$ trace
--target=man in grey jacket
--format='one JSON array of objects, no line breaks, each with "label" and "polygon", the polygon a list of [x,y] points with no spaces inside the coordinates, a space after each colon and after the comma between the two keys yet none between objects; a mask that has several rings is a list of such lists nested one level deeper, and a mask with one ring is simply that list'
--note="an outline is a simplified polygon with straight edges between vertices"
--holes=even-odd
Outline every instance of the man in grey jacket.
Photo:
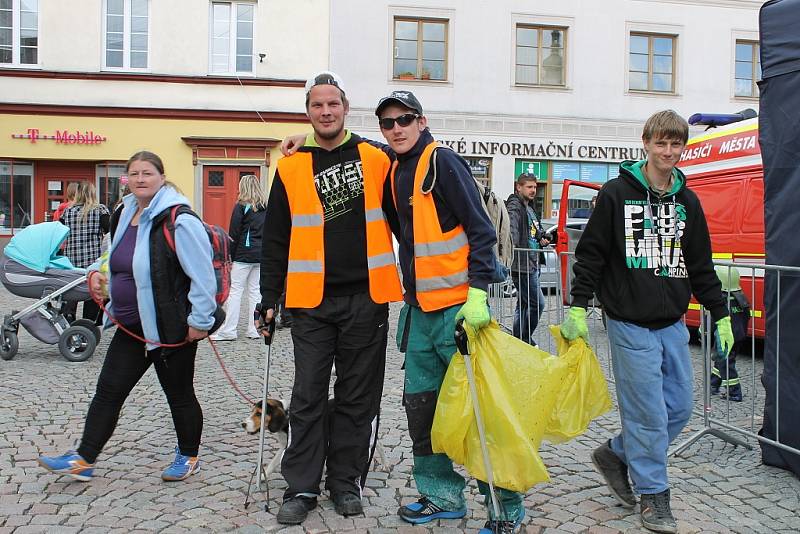
[{"label": "man in grey jacket", "polygon": [[517,304],[514,316],[513,329],[514,336],[532,345],[536,345],[533,335],[546,304],[540,287],[539,250],[550,244],[549,238],[544,233],[540,219],[534,209],[537,186],[536,176],[531,173],[523,173],[516,180],[514,193],[507,199],[506,203],[510,218],[511,237],[515,249],[511,272],[512,280],[517,291]]}]

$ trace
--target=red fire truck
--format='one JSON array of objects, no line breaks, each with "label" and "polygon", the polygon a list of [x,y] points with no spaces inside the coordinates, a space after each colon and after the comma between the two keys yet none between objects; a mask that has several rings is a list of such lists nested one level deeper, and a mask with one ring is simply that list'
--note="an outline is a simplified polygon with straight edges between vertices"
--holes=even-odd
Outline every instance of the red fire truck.
[{"label": "red fire truck", "polygon": [[[751,303],[752,320],[749,326],[756,336],[763,339],[765,322],[763,300],[763,270],[747,266],[765,263],[763,180],[763,171],[758,140],[758,124],[756,118],[741,120],[741,114],[721,116],[715,115],[694,116],[689,120],[695,124],[715,124],[737,120],[733,123],[710,129],[688,141],[679,166],[687,177],[688,185],[700,198],[709,228],[714,259],[737,263],[740,275],[742,288]],[[557,252],[573,251],[583,230],[566,228],[566,213],[560,213]],[[571,257],[561,256],[562,284],[565,304],[569,301],[570,282],[568,277],[573,261]],[[565,182],[562,192],[561,206],[567,206],[570,187],[598,189],[599,185],[580,182]],[[699,304],[692,299],[687,314],[687,325],[694,328],[699,326]]]},{"label": "red fire truck", "polygon": [[[690,139],[682,156],[679,167],[687,175],[687,184],[699,197],[704,210],[711,238],[714,259],[728,261],[739,265],[742,289],[750,301],[753,319],[749,324],[757,337],[763,338],[765,323],[763,299],[764,270],[747,266],[765,263],[764,189],[763,170],[758,139],[758,120],[754,118],[707,130],[704,134]],[[693,300],[687,314],[687,324],[691,327],[699,326],[699,304]]]}]

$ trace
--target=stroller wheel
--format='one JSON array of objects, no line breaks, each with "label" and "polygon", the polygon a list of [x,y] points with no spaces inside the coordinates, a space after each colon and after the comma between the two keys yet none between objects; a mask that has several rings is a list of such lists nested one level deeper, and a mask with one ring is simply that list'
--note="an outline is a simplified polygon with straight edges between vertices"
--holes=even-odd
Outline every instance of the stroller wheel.
[{"label": "stroller wheel", "polygon": [[81,326],[86,328],[90,330],[95,336],[96,344],[99,344],[101,337],[101,329],[96,325],[94,321],[87,319],[78,319],[71,323],[71,326]]},{"label": "stroller wheel", "polygon": [[10,331],[3,331],[3,340],[0,340],[0,357],[4,360],[10,360],[14,358],[18,351],[19,345],[17,333]]},{"label": "stroller wheel", "polygon": [[63,357],[69,361],[76,362],[81,362],[90,358],[95,350],[97,342],[94,333],[90,330],[82,326],[71,326],[64,331],[59,338],[58,346]]}]

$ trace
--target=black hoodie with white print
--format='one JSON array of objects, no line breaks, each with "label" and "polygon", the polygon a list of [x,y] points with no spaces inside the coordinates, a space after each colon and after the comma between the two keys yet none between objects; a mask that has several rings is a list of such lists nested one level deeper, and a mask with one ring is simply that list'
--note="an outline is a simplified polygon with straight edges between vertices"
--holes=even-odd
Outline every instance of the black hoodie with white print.
[{"label": "black hoodie with white print", "polygon": [[[310,134],[300,152],[311,152],[314,179],[318,195],[323,207],[325,273],[324,296],[348,296],[369,291],[369,276],[367,262],[366,228],[362,169],[358,145],[364,141],[355,134],[348,132],[343,143],[330,151],[318,146]],[[271,187],[263,230],[260,281],[263,303],[276,303],[283,291],[287,272],[287,262],[291,232],[291,212],[285,187],[277,170]],[[398,228],[395,208],[390,198],[384,198],[383,207],[390,225],[394,229]]]},{"label": "black hoodie with white print", "polygon": [[662,196],[650,187],[642,171],[645,161],[626,161],[621,164],[619,177],[606,183],[599,192],[595,207],[575,251],[574,278],[571,291],[573,306],[585,307],[595,293],[610,318],[654,329],[663,328],[677,322],[686,311],[692,294],[711,312],[714,322],[728,315],[720,284],[713,267],[710,238],[704,213],[698,198],[686,185],[686,179],[679,169],[673,169],[672,189]]}]

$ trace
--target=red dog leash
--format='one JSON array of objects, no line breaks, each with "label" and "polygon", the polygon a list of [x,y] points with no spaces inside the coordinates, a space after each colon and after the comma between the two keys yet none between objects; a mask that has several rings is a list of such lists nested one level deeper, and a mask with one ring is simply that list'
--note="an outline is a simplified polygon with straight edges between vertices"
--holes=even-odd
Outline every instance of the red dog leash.
[{"label": "red dog leash", "polygon": [[[165,348],[176,348],[181,347],[189,343],[188,341],[170,344],[152,341],[147,339],[132,332],[114,318],[107,310],[105,306],[104,298],[96,296],[92,288],[92,277],[99,273],[97,271],[90,271],[87,275],[87,281],[89,293],[92,299],[112,322],[116,326],[124,332],[135,339],[144,343],[154,345]],[[245,401],[251,405],[255,405],[255,402],[243,392],[232,377],[219,353],[214,341],[208,336],[207,338],[220,365],[225,376],[233,388]]]}]

